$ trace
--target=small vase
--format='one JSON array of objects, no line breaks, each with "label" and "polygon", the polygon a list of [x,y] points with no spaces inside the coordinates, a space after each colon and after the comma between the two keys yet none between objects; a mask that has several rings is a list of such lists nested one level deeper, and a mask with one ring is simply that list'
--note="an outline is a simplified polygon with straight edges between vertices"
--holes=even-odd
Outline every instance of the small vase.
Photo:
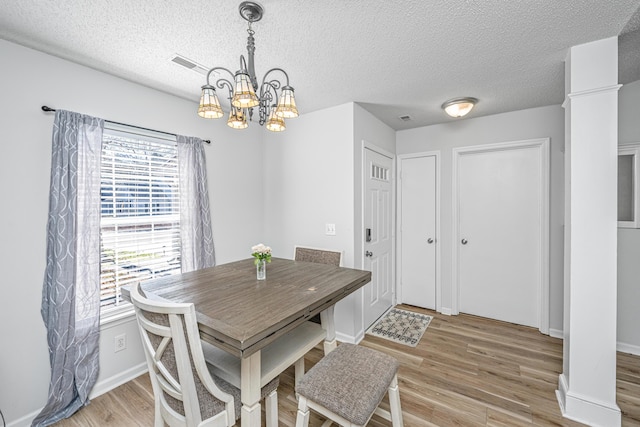
[{"label": "small vase", "polygon": [[258,280],[265,280],[266,278],[266,261],[261,259],[258,259],[256,266],[257,281]]}]

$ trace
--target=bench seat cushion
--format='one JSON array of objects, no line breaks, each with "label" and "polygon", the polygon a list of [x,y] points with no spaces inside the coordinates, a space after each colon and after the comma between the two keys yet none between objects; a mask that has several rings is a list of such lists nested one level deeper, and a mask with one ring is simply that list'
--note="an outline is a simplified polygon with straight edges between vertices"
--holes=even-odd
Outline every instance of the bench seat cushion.
[{"label": "bench seat cushion", "polygon": [[347,344],[341,344],[317,363],[302,379],[296,390],[300,395],[357,425],[365,425],[381,401],[397,372],[399,364],[396,359],[378,351],[357,345]]}]

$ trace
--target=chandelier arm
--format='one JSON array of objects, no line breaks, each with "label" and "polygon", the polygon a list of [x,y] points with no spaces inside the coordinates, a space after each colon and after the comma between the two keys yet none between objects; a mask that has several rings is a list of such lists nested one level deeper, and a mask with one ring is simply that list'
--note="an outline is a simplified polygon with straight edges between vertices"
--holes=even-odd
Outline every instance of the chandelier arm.
[{"label": "chandelier arm", "polygon": [[[234,80],[234,75],[231,71],[224,67],[212,67],[208,72],[206,77],[207,85],[210,85],[210,77],[211,73],[217,70],[221,70],[225,71],[230,74],[231,78],[231,80]],[[223,80],[225,79],[220,79],[217,81]]]},{"label": "chandelier arm", "polygon": [[[263,81],[263,82],[260,88],[260,101],[262,102],[264,98],[269,103],[274,97],[270,94],[271,90],[269,89],[273,89],[274,94],[277,95],[277,90],[279,87],[279,83],[276,79],[275,81]],[[268,94],[268,99],[267,97]]]},{"label": "chandelier arm", "polygon": [[229,92],[229,99],[233,98],[232,97],[233,90],[233,86],[231,82],[223,78],[221,78],[216,81],[216,87],[220,89],[224,89],[225,85],[226,86]]},{"label": "chandelier arm", "polygon": [[[277,90],[278,86],[273,84],[273,82],[267,81],[262,84],[260,88],[259,121],[260,125],[264,125],[267,120],[271,106],[271,104],[277,95]],[[271,90],[274,90],[272,95]],[[280,83],[276,81],[276,83]]]},{"label": "chandelier arm", "polygon": [[265,83],[267,80],[267,76],[271,73],[276,71],[280,71],[285,76],[286,80],[286,86],[289,86],[289,78],[287,73],[281,68],[272,68],[266,72],[263,78],[262,84],[266,84]]}]

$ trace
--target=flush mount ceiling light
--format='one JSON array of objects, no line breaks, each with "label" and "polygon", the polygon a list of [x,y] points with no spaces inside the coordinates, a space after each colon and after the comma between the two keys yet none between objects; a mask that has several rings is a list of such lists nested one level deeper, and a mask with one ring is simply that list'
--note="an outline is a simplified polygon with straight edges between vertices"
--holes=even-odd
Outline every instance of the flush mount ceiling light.
[{"label": "flush mount ceiling light", "polygon": [[[273,68],[266,72],[259,87],[254,67],[255,40],[253,36],[252,23],[259,21],[263,16],[264,10],[262,6],[255,2],[245,1],[240,4],[239,9],[240,15],[248,22],[247,61],[243,55],[240,56],[240,69],[234,73],[223,67],[213,67],[208,71],[206,83],[202,88],[200,103],[198,113],[202,118],[219,118],[224,115],[215,88],[222,90],[227,89],[231,106],[227,125],[238,130],[248,127],[247,120],[251,121],[254,107],[258,108],[259,119],[258,123],[263,126],[266,122],[267,130],[279,132],[285,129],[284,119],[299,117],[294,96],[294,89],[289,84],[288,74],[282,68]],[[230,79],[222,77],[215,82],[215,86],[210,83],[211,74],[220,70],[230,76]],[[284,86],[274,75],[281,74],[284,78]]]},{"label": "flush mount ceiling light", "polygon": [[442,104],[441,108],[450,116],[454,118],[462,117],[469,113],[473,108],[478,101],[476,98],[470,97],[463,97],[449,100]]}]

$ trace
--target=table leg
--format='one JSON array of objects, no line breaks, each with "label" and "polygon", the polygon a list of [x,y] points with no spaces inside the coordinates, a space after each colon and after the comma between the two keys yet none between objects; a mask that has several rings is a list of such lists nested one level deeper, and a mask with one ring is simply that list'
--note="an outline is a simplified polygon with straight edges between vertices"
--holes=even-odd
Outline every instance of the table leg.
[{"label": "table leg", "polygon": [[335,330],[334,315],[334,305],[325,310],[320,313],[321,321],[322,328],[326,330],[326,336],[324,344],[324,351],[325,355],[334,350],[337,346]]},{"label": "table leg", "polygon": [[260,386],[261,372],[261,352],[258,351],[250,356],[241,359],[241,399],[242,403],[241,416],[241,427],[259,427],[261,424],[261,407],[260,402],[261,390]]}]

